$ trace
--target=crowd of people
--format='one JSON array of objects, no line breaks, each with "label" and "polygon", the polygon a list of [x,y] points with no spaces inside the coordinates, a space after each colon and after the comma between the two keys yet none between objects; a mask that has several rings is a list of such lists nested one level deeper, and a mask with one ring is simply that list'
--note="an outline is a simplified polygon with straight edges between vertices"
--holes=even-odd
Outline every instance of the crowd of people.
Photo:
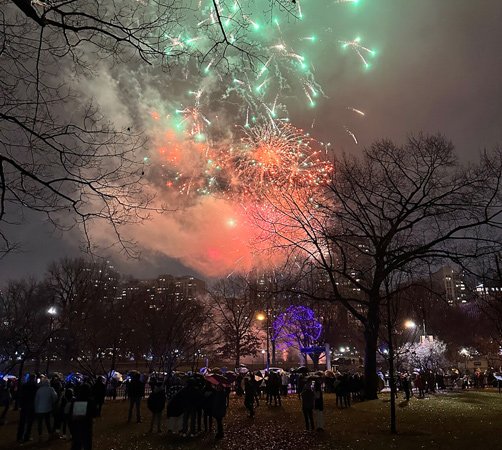
[{"label": "crowd of people", "polygon": [[[28,374],[21,384],[13,380],[0,379],[0,424],[5,423],[10,404],[14,404],[19,413],[17,440],[22,443],[32,440],[32,430],[35,425],[39,440],[46,435],[51,439],[59,438],[72,439],[72,450],[88,450],[92,449],[93,419],[100,416],[106,396],[117,399],[119,387],[124,389],[124,397],[128,402],[127,421],[142,422],[142,400],[146,398],[146,405],[150,413],[150,432],[162,432],[163,417],[167,417],[167,433],[187,437],[212,432],[214,422],[216,440],[224,437],[224,420],[227,410],[231,391],[235,391],[237,399],[242,399],[248,418],[253,419],[261,402],[271,407],[280,407],[284,396],[297,395],[307,431],[324,430],[324,393],[335,393],[337,408],[349,408],[352,402],[362,400],[364,396],[364,377],[357,373],[349,374],[330,371],[309,373],[306,369],[288,372],[281,370],[260,371],[252,372],[242,368],[236,372],[224,372],[218,369],[206,373],[164,374],[153,374],[148,377],[135,371],[130,372],[123,382],[112,376],[94,378],[53,376],[49,378],[42,375]],[[482,388],[492,381],[489,373],[455,374],[454,379],[441,372],[426,371],[413,373],[404,372],[396,374],[397,387],[408,401],[415,391],[417,398],[423,398],[427,393],[447,388],[447,383],[460,383],[464,389],[470,386]],[[381,374],[382,388],[386,378]]]},{"label": "crowd of people", "polygon": [[68,382],[55,375],[50,378],[42,375],[32,374],[27,374],[24,382],[18,383],[14,380],[0,380],[0,397],[4,399],[3,404],[2,420],[5,424],[9,408],[13,404],[15,409],[19,409],[19,419],[17,431],[17,441],[22,444],[32,440],[32,431],[34,424],[40,441],[45,435],[51,439],[58,438],[65,438],[72,441],[72,450],[87,449],[92,449],[92,434],[93,418],[100,415],[102,406],[104,402],[106,385],[103,377],[99,377],[91,383],[87,379],[80,383]]}]

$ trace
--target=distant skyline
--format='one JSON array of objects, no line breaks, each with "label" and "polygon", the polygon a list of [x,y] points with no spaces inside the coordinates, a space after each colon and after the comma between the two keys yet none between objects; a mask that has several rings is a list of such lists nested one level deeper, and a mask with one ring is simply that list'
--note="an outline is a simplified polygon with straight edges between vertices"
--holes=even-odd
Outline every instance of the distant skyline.
[{"label": "distant skyline", "polygon": [[[502,41],[502,1],[498,0],[363,0],[358,7],[362,12],[354,17],[349,25],[333,23],[348,35],[359,33],[379,51],[370,71],[363,71],[356,57],[331,58],[332,42],[322,41],[313,56],[317,79],[328,97],[320,99],[314,111],[298,105],[291,108],[292,123],[303,127],[319,140],[332,142],[335,152],[356,152],[380,138],[390,138],[401,144],[410,132],[442,133],[454,142],[461,160],[475,159],[481,150],[502,144],[502,53],[499,46]],[[0,284],[9,279],[32,275],[40,277],[50,262],[65,256],[72,257],[80,255],[77,232],[53,232],[43,221],[43,216],[27,211],[25,224],[10,228],[12,240],[22,242],[21,252],[10,254],[0,261]],[[139,277],[154,277],[163,273],[207,278],[183,263],[162,253],[145,250],[140,262],[112,254],[107,255],[121,272]],[[359,142],[357,146],[342,128],[346,124],[354,131]],[[347,111],[348,106],[360,109],[367,114],[362,118]],[[322,15],[323,1],[316,2],[323,28],[328,25]],[[297,26],[309,26],[306,22]]]}]

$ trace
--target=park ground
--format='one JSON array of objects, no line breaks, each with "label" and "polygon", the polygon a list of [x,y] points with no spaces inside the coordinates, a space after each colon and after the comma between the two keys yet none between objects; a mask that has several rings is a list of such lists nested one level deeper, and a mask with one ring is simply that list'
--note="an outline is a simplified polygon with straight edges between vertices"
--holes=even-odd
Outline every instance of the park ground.
[{"label": "park ground", "polygon": [[[94,437],[94,450],[145,450],[168,449],[193,450],[198,449],[211,450],[244,449],[248,450],[337,449],[369,449],[373,450],[402,449],[447,449],[492,450],[501,449],[502,423],[502,395],[493,390],[454,392],[432,395],[425,399],[413,398],[408,402],[398,398],[398,435],[390,435],[389,430],[389,396],[384,394],[378,400],[356,403],[346,409],[335,408],[335,395],[325,395],[325,432],[306,432],[298,398],[292,395],[283,400],[283,407],[268,407],[262,402],[254,419],[247,418],[241,399],[232,395],[230,407],[225,420],[225,437],[223,441],[215,441],[213,436],[205,435],[193,438],[172,437],[165,434],[148,434],[150,416],[144,401],[142,405],[143,423],[126,424],[127,402],[120,400],[105,403],[102,417],[95,420]],[[10,410],[7,424],[0,428],[0,450],[12,450],[17,448],[62,450],[71,448],[69,442],[62,440],[42,441],[37,440],[19,447],[15,440],[18,413]]]}]

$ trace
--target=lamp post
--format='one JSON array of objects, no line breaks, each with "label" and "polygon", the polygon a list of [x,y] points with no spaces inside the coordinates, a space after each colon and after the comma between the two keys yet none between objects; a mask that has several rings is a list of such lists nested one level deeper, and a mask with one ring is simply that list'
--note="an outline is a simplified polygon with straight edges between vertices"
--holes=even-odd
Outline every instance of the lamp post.
[{"label": "lamp post", "polygon": [[407,329],[415,329],[416,327],[416,323],[414,321],[410,320],[406,320],[404,324],[404,327]]},{"label": "lamp post", "polygon": [[256,315],[256,319],[261,322],[265,321],[266,333],[266,369],[268,370],[270,366],[270,351],[269,324],[269,315],[267,310],[265,313],[261,312]]},{"label": "lamp post", "polygon": [[465,358],[464,361],[464,373],[467,373],[467,361],[470,354],[469,350],[465,348],[462,348],[459,353]]},{"label": "lamp post", "polygon": [[52,347],[52,342],[53,338],[52,338],[54,319],[57,314],[57,310],[55,306],[51,306],[46,311],[50,318],[49,339],[48,351],[46,369],[46,374],[48,377],[49,373],[49,369],[51,357],[50,356],[50,351]]}]

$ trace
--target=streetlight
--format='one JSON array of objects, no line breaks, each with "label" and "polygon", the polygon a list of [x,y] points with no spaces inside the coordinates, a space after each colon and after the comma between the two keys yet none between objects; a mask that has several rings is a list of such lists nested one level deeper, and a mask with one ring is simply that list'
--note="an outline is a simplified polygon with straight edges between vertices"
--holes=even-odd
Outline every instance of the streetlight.
[{"label": "streetlight", "polygon": [[[46,311],[50,318],[50,325],[49,332],[50,330],[49,339],[49,344],[52,344],[53,337],[52,339],[53,327],[54,319],[57,314],[57,310],[55,306],[50,306]],[[50,348],[53,346],[51,345],[48,346],[48,351],[46,369],[46,373],[47,377],[49,375],[50,355]]]},{"label": "streetlight", "polygon": [[465,357],[464,364],[464,372],[467,373],[467,360],[470,355],[470,353],[468,349],[464,348],[462,348],[459,353]]},{"label": "streetlight", "polygon": [[[270,366],[270,360],[269,329],[269,314],[267,313],[260,312],[256,315],[256,319],[261,322],[265,321],[266,331],[266,369],[268,370]],[[265,350],[262,350],[262,353],[265,353]]]},{"label": "streetlight", "polygon": [[415,329],[417,326],[415,322],[411,320],[406,320],[404,324],[404,327],[407,329]]}]

